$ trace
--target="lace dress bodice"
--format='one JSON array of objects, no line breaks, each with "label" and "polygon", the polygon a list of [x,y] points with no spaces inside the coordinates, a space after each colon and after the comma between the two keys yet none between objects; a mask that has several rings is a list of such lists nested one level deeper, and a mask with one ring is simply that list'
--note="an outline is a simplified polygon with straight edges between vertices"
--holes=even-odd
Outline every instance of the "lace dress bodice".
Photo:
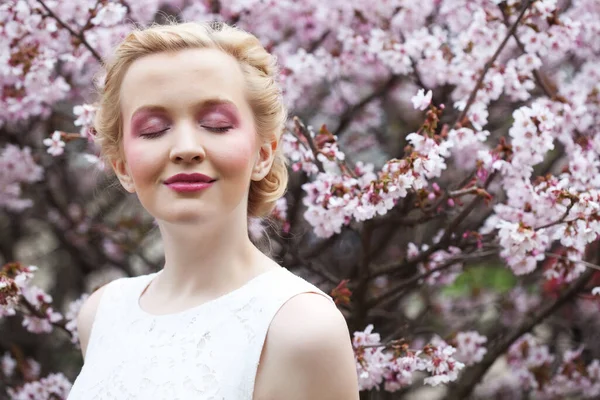
[{"label": "lace dress bodice", "polygon": [[300,293],[312,292],[321,294],[333,301],[326,293],[284,268],[278,268],[258,275],[241,287],[218,298],[181,312],[163,315],[152,315],[139,308],[139,297],[157,273],[130,278],[120,278],[108,284],[100,300],[88,343],[85,362],[68,396],[68,400],[189,400],[252,400],[256,374],[263,346],[271,320],[286,301]]}]

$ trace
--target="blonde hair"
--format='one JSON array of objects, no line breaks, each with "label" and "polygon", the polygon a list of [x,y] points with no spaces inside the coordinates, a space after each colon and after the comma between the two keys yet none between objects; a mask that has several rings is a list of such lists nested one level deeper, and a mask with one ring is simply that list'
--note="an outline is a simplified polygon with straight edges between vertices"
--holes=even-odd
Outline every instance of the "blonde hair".
[{"label": "blonde hair", "polygon": [[[218,49],[234,57],[238,62],[244,74],[248,91],[249,103],[253,111],[256,130],[262,145],[275,140],[279,143],[284,129],[287,113],[277,81],[278,69],[275,57],[267,52],[255,36],[238,28],[221,23],[196,23],[192,22],[180,23],[170,21],[164,25],[153,25],[144,29],[134,29],[117,47],[111,60],[105,64],[106,75],[103,86],[99,89],[100,97],[94,125],[96,132],[96,141],[99,145],[103,159],[108,163],[123,157],[121,143],[123,131],[120,98],[120,87],[126,71],[134,61],[149,54],[199,48]],[[264,217],[270,214],[279,198],[285,193],[288,177],[286,160],[278,144],[270,172],[260,181],[251,181],[248,199],[248,217]]]}]

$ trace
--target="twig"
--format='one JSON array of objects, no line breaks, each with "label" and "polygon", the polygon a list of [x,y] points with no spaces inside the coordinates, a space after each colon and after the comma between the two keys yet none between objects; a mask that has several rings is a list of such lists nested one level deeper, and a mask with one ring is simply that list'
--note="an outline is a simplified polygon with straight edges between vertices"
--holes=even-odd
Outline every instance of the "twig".
[{"label": "twig", "polygon": [[319,152],[308,130],[301,120],[295,115],[293,118],[294,123],[298,129],[300,133],[304,136],[308,143],[313,154],[315,166],[316,164],[320,172],[324,172],[324,168],[322,163],[318,158]]},{"label": "twig", "polygon": [[[424,90],[426,93],[428,90],[428,88],[423,81],[417,67],[417,65],[413,57],[409,57],[411,64],[413,75],[418,86]],[[399,35],[403,43],[406,43],[406,38],[401,30],[400,29],[399,34]],[[401,9],[401,7],[398,8]]]},{"label": "twig", "polygon": [[449,197],[457,197],[462,196],[468,194],[476,193],[478,189],[478,187],[477,186],[473,186],[468,188],[451,191],[449,193]]},{"label": "twig", "polygon": [[294,261],[310,270],[315,273],[316,273],[330,283],[337,285],[340,283],[341,279],[330,272],[326,269],[322,268],[312,261],[308,259],[301,258],[299,253],[297,247],[293,246],[289,246],[288,252],[292,257]]},{"label": "twig", "polygon": [[[368,303],[368,307],[382,306],[383,301],[386,303],[394,300],[396,295],[400,294],[401,291],[413,285],[419,281],[426,278],[435,273],[444,270],[457,263],[466,261],[470,259],[482,258],[491,255],[497,254],[497,249],[489,250],[460,255],[449,259],[442,264],[425,272],[425,273],[417,275],[399,283],[381,295],[373,299]],[[394,272],[405,268],[405,264],[403,264],[385,268],[384,270],[378,272],[377,276]],[[414,261],[410,260],[411,264]]]},{"label": "twig", "polygon": [[354,314],[351,323],[352,331],[357,330],[359,326],[363,326],[368,314],[367,297],[371,272],[370,268],[371,264],[371,246],[373,234],[373,228],[372,221],[365,221],[361,234],[361,244],[362,254],[353,271],[351,277],[358,281],[357,287],[353,290]]},{"label": "twig", "polygon": [[[534,78],[545,94],[551,99],[555,98],[556,94],[545,82],[538,69],[534,69],[532,72]],[[512,34],[519,48],[524,52],[526,51],[524,46],[517,35],[516,31],[513,31]],[[505,24],[507,27],[509,22],[505,7],[504,8],[502,3],[498,5],[504,18]]]},{"label": "twig", "polygon": [[[479,204],[483,197],[477,196],[451,221],[448,227],[445,231],[442,237],[439,242],[441,243],[445,243],[450,240],[451,236],[453,232],[458,226],[472,211]],[[493,171],[488,177],[486,181],[482,187],[486,190],[496,176],[499,171]]]},{"label": "twig", "polygon": [[401,216],[393,216],[386,219],[381,219],[379,222],[376,218],[375,222],[377,227],[386,226],[392,225],[396,227],[413,227],[433,220],[439,218],[444,217],[448,214],[446,210],[441,210],[440,212],[433,214],[427,214],[417,217],[408,218],[404,218]]},{"label": "twig", "polygon": [[31,316],[41,319],[47,320],[52,325],[56,327],[61,329],[69,334],[69,336],[72,336],[72,332],[67,329],[65,323],[64,324],[65,319],[63,317],[62,323],[53,322],[48,319],[47,315],[42,312],[34,307],[24,296],[21,296],[20,303],[25,306],[25,308],[31,313],[30,317]]},{"label": "twig", "polygon": [[317,244],[307,253],[303,255],[303,258],[308,259],[310,259],[318,255],[323,254],[323,252],[337,242],[339,238],[338,239],[337,235],[333,235]]},{"label": "twig", "polygon": [[211,12],[214,14],[220,14],[221,10],[221,5],[220,0],[209,0],[210,8]]},{"label": "twig", "polygon": [[575,218],[574,220],[564,221],[564,220],[568,215],[572,208],[573,208],[575,204],[572,200],[571,202],[559,220],[548,223],[539,227],[534,228],[535,230],[539,230],[563,223],[568,223],[576,221],[580,219],[581,218]]},{"label": "twig", "polygon": [[550,257],[569,262],[574,263],[578,263],[583,265],[591,269],[595,270],[600,271],[600,266],[597,265],[583,260],[572,260],[565,256],[550,252],[544,252],[544,254]]},{"label": "twig", "polygon": [[[300,214],[301,204],[300,198],[301,198],[303,184],[307,182],[308,178],[306,174],[300,174],[299,179],[295,186],[288,188],[292,199],[297,199],[292,204],[288,211],[287,219],[291,227],[299,226],[298,219]],[[292,227],[288,233],[281,232],[279,237],[282,239],[280,250],[274,259],[282,261],[285,255],[295,244],[291,240],[293,237]]]},{"label": "twig", "polygon": [[510,38],[527,10],[535,0],[526,0],[526,1],[518,17],[507,33],[504,39],[497,49],[493,56],[487,61],[481,74],[473,90],[472,91],[464,108],[456,120],[452,125],[453,128],[457,126],[464,118],[472,105],[488,71],[491,68]]},{"label": "twig", "polygon": [[76,32],[71,28],[63,21],[45,4],[43,0],[37,0],[41,5],[48,13],[52,18],[56,20],[58,24],[68,31],[71,35],[79,40],[92,54],[97,61],[102,64],[103,62],[101,57],[91,46],[87,41],[84,35],[82,30],[81,34]]},{"label": "twig", "polygon": [[331,33],[331,29],[327,29],[317,40],[310,45],[307,52],[309,53],[313,53],[326,39]]},{"label": "twig", "polygon": [[556,311],[574,297],[583,289],[595,271],[590,268],[580,276],[577,281],[561,294],[555,302],[546,306],[537,314],[525,319],[520,325],[494,347],[490,349],[481,362],[476,364],[463,372],[460,378],[455,384],[451,386],[446,398],[449,399],[463,399],[468,398],[474,388],[481,380],[487,371],[500,355],[504,354],[515,341]]},{"label": "twig", "polygon": [[357,103],[352,106],[347,110],[346,110],[341,118],[338,126],[335,130],[333,134],[336,136],[340,135],[347,127],[353,119],[358,112],[364,107],[372,101],[384,95],[397,83],[399,79],[399,75],[393,75],[380,87]]}]

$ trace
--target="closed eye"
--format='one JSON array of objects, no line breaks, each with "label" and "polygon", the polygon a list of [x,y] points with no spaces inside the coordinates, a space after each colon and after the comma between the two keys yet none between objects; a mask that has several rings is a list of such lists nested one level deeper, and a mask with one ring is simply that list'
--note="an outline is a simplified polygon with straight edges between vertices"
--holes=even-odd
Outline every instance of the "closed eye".
[{"label": "closed eye", "polygon": [[225,132],[233,128],[232,126],[220,127],[214,127],[206,126],[202,125],[202,127],[211,131],[218,132]]},{"label": "closed eye", "polygon": [[[149,139],[155,138],[160,136],[166,132],[170,128],[165,128],[165,129],[155,132],[151,132],[146,134],[140,135],[142,138]],[[227,132],[233,128],[233,126],[219,127],[201,126],[204,128],[211,131],[221,133]]]},{"label": "closed eye", "polygon": [[149,139],[155,138],[160,136],[168,130],[170,128],[165,128],[165,129],[155,132],[151,132],[146,134],[140,135],[142,138]]}]

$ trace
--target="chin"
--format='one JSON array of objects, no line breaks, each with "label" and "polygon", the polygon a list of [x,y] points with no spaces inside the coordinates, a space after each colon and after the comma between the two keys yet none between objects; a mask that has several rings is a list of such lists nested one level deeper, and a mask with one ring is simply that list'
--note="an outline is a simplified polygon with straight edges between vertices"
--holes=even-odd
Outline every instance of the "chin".
[{"label": "chin", "polygon": [[215,220],[215,217],[219,214],[206,210],[192,210],[188,211],[184,211],[169,213],[162,218],[166,222],[173,224],[194,225],[204,223]]},{"label": "chin", "polygon": [[147,209],[150,214],[157,220],[170,224],[176,224],[191,225],[200,224],[215,220],[215,216],[219,215],[218,211],[196,203],[196,206],[176,207],[172,207],[169,209]]}]

